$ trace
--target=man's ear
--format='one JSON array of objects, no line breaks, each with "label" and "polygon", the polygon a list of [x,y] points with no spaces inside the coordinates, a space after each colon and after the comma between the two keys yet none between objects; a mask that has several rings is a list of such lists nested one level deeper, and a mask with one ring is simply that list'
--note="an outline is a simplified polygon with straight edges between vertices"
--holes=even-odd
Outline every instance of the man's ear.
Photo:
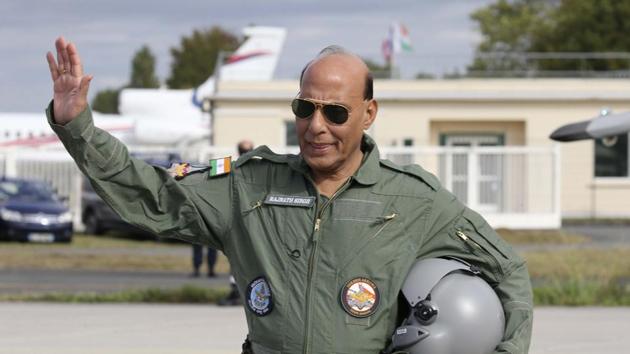
[{"label": "man's ear", "polygon": [[377,113],[378,109],[378,104],[376,100],[372,98],[369,102],[365,112],[365,118],[363,122],[363,128],[364,130],[368,130],[373,123],[376,118]]}]

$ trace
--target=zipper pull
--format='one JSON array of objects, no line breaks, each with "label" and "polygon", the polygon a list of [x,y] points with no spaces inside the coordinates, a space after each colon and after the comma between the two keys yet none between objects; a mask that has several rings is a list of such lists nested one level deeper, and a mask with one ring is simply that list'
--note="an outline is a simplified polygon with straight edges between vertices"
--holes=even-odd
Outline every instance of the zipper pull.
[{"label": "zipper pull", "polygon": [[471,244],[474,248],[482,249],[484,248],[460,230],[456,230],[456,235],[466,242],[467,244]]},{"label": "zipper pull", "polygon": [[383,224],[388,222],[392,220],[398,216],[398,214],[397,213],[393,213],[389,215],[381,216],[377,217],[375,221],[374,220],[374,225]]},{"label": "zipper pull", "polygon": [[244,210],[246,211],[242,212],[244,216],[252,212],[256,209],[262,206],[262,201],[258,201],[253,205],[252,205],[250,209]]},{"label": "zipper pull", "polygon": [[462,239],[462,240],[467,241],[469,240],[468,236],[464,234],[461,230],[457,230],[456,233],[456,235]]},{"label": "zipper pull", "polygon": [[315,223],[314,230],[315,232],[319,231],[321,222],[321,218],[317,218],[316,222]]}]

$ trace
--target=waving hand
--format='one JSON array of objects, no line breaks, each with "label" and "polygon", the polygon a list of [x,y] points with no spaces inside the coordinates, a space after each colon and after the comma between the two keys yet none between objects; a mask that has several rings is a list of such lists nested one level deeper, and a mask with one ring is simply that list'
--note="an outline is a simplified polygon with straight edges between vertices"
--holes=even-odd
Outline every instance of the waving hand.
[{"label": "waving hand", "polygon": [[63,37],[59,37],[55,42],[57,54],[57,61],[51,52],[47,52],[47,59],[53,83],[54,91],[53,97],[54,101],[53,105],[55,122],[62,125],[67,123],[79,115],[87,106],[87,95],[90,82],[92,79],[92,75],[84,75],[80,57],[74,43],[67,43]]}]

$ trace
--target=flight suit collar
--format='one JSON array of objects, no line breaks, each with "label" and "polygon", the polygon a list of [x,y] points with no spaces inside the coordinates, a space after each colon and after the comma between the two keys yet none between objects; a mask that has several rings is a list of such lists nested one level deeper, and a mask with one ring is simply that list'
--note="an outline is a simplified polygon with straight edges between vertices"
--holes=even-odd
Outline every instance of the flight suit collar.
[{"label": "flight suit collar", "polygon": [[380,168],[380,155],[375,142],[369,135],[365,134],[364,133],[361,148],[364,153],[364,158],[362,164],[353,177],[359,184],[366,185],[371,185],[376,184],[379,178]]},{"label": "flight suit collar", "polygon": [[[361,150],[365,153],[360,167],[354,175],[353,178],[357,183],[364,185],[372,185],[376,183],[379,177],[380,163],[379,151],[373,139],[366,134],[363,135]],[[310,169],[300,153],[295,159],[289,160],[289,165],[295,170],[305,175],[310,175]]]}]

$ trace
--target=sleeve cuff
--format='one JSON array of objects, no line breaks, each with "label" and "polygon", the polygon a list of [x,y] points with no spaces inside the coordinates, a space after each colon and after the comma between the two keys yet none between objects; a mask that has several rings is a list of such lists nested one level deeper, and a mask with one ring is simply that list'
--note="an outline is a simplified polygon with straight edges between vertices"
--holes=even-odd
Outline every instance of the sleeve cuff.
[{"label": "sleeve cuff", "polygon": [[74,119],[64,125],[57,124],[54,119],[53,103],[52,99],[51,101],[46,109],[46,115],[49,124],[53,130],[62,140],[65,138],[78,138],[94,127],[92,115],[89,105]]}]

